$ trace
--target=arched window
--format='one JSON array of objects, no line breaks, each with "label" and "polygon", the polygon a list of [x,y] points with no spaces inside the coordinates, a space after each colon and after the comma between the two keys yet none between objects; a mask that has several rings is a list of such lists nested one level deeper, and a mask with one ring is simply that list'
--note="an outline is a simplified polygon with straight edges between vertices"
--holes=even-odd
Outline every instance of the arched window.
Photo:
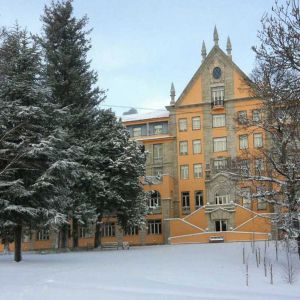
[{"label": "arched window", "polygon": [[230,195],[221,193],[216,193],[215,196],[215,204],[220,205],[224,204],[228,204],[230,201]]},{"label": "arched window", "polygon": [[161,206],[161,200],[160,193],[158,191],[154,190],[151,193],[151,198],[149,200],[149,207],[152,208],[156,208]]}]

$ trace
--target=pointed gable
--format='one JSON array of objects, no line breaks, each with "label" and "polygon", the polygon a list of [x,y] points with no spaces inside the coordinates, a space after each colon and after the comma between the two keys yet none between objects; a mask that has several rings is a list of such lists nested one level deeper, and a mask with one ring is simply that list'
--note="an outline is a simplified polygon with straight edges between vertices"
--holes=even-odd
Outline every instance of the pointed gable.
[{"label": "pointed gable", "polygon": [[[202,63],[176,102],[175,107],[198,104],[207,102],[211,103],[211,90],[213,87],[224,86],[225,90],[225,99],[231,99],[236,98],[249,97],[251,94],[249,90],[249,79],[241,69],[232,61],[231,56],[226,55],[218,45],[215,45],[209,53],[204,59]],[[214,78],[213,71],[217,67],[221,69],[221,73],[220,78]]]}]

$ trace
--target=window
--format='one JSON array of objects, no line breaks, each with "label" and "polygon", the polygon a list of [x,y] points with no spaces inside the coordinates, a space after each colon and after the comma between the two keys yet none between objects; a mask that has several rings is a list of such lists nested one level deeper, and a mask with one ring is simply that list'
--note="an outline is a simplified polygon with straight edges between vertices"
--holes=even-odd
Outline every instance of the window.
[{"label": "window", "polygon": [[215,231],[221,232],[223,231],[227,231],[227,220],[216,220],[215,223]]},{"label": "window", "polygon": [[239,136],[239,146],[241,150],[247,149],[248,147],[248,136],[246,135],[243,135]]},{"label": "window", "polygon": [[203,196],[203,191],[196,191],[195,194],[195,204],[196,208],[202,207],[204,205]]},{"label": "window", "polygon": [[157,124],[155,125],[154,126],[154,135],[162,134],[163,132],[163,125],[161,124]]},{"label": "window", "polygon": [[249,161],[247,160],[241,160],[240,163],[240,167],[241,175],[246,176],[250,175],[249,174]]},{"label": "window", "polygon": [[181,179],[188,179],[189,177],[189,166],[187,165],[181,165],[180,168],[180,175]]},{"label": "window", "polygon": [[102,236],[105,237],[111,237],[115,236],[115,223],[110,222],[108,223],[104,223],[102,229]]},{"label": "window", "polygon": [[42,229],[38,231],[37,234],[37,240],[49,240],[50,236],[49,235],[49,230],[47,229]]},{"label": "window", "polygon": [[200,130],[201,126],[201,122],[200,117],[193,117],[192,120],[192,130]]},{"label": "window", "polygon": [[190,193],[188,192],[182,192],[182,207],[185,208],[189,208],[190,206]]},{"label": "window", "polygon": [[228,204],[229,202],[230,196],[228,195],[221,194],[223,195],[221,195],[217,193],[215,195],[215,202],[217,205]]},{"label": "window", "polygon": [[254,147],[257,148],[261,148],[263,145],[263,140],[262,133],[256,133],[253,135],[254,141]]},{"label": "window", "polygon": [[267,202],[265,200],[265,188],[263,187],[257,187],[257,209],[259,210],[263,210],[267,209]]},{"label": "window", "polygon": [[179,119],[179,131],[187,131],[187,119]]},{"label": "window", "polygon": [[200,178],[204,175],[203,174],[202,164],[194,164],[194,178]]},{"label": "window", "polygon": [[217,115],[214,115],[212,116],[213,120],[213,127],[224,127],[225,125],[225,114],[221,114]]},{"label": "window", "polygon": [[247,111],[239,111],[238,114],[238,123],[241,124],[246,124],[247,122]]},{"label": "window", "polygon": [[212,102],[213,106],[223,106],[224,102],[224,87],[215,87],[213,88],[212,89]]},{"label": "window", "polygon": [[159,167],[153,167],[153,176],[155,176],[159,177],[163,175],[163,167],[161,166]]},{"label": "window", "polygon": [[80,227],[79,230],[79,237],[81,238],[85,238],[87,235],[87,228],[85,227]]},{"label": "window", "polygon": [[151,194],[151,196],[149,200],[149,208],[157,208],[161,206],[161,200],[160,193],[157,191],[152,191]]},{"label": "window", "polygon": [[140,127],[134,127],[132,133],[133,131],[133,137],[140,137],[142,134],[142,128]]},{"label": "window", "polygon": [[214,159],[213,165],[214,163],[214,169],[217,170],[222,170],[227,168],[228,164],[228,162],[227,158],[223,157],[224,158],[220,158]]},{"label": "window", "polygon": [[161,160],[162,160],[163,156],[163,144],[154,144],[153,147],[153,159],[154,161]]},{"label": "window", "polygon": [[217,152],[226,151],[227,148],[226,143],[226,137],[221,137],[223,138],[214,138],[213,140],[214,152]]},{"label": "window", "polygon": [[200,154],[202,150],[201,147],[202,149],[201,144],[201,140],[193,140],[193,154]]},{"label": "window", "polygon": [[188,153],[188,142],[186,141],[180,141],[179,143],[180,155],[187,155]]},{"label": "window", "polygon": [[124,235],[138,235],[138,230],[139,232],[138,226],[129,226],[125,228],[124,231]]},{"label": "window", "polygon": [[257,174],[261,174],[262,171],[264,171],[264,160],[262,159],[255,159],[255,170]]},{"label": "window", "polygon": [[242,188],[241,191],[242,201],[242,205],[246,208],[251,209],[251,197],[250,188],[248,187],[246,188]]},{"label": "window", "polygon": [[162,227],[161,220],[148,220],[148,234],[161,234],[162,232]]},{"label": "window", "polygon": [[261,114],[260,110],[253,110],[252,113],[252,120],[255,122],[259,122],[261,119]]}]

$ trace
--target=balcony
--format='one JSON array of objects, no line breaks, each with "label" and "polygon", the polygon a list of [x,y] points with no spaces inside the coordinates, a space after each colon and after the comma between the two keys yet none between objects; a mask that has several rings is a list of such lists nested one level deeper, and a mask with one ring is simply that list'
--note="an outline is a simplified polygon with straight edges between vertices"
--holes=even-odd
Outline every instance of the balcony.
[{"label": "balcony", "polygon": [[229,212],[235,212],[235,203],[233,202],[229,202],[231,203],[219,204],[213,204],[207,203],[207,205],[205,207],[205,211],[206,213],[210,213],[216,210],[221,208]]},{"label": "balcony", "polygon": [[150,215],[157,214],[161,214],[162,210],[161,211],[161,206],[154,206],[152,207],[148,207],[148,214]]}]

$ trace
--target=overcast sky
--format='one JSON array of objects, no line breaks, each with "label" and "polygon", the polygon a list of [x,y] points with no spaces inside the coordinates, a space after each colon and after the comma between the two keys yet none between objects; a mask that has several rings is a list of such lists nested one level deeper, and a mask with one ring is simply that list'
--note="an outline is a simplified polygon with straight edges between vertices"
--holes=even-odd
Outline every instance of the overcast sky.
[{"label": "overcast sky", "polygon": [[[169,93],[171,82],[174,82],[178,97],[201,63],[201,50],[202,40],[206,42],[208,53],[213,45],[213,27],[217,26],[220,40],[219,45],[225,51],[227,35],[231,37],[233,59],[246,74],[250,74],[253,67],[255,57],[250,47],[258,43],[257,32],[261,27],[260,21],[265,12],[270,12],[274,0],[74,0],[75,15],[79,17],[85,14],[89,17],[89,25],[93,30],[91,37],[93,47],[90,54],[92,61],[92,67],[99,73],[99,86],[107,91],[106,105],[115,106],[128,106],[141,108],[158,109],[169,104]],[[40,16],[43,11],[44,5],[51,2],[45,0],[0,0],[0,26],[11,26],[17,20],[20,25],[35,33],[40,32],[41,27]],[[119,114],[128,109],[112,107]],[[149,112],[144,109],[139,112]]]}]

